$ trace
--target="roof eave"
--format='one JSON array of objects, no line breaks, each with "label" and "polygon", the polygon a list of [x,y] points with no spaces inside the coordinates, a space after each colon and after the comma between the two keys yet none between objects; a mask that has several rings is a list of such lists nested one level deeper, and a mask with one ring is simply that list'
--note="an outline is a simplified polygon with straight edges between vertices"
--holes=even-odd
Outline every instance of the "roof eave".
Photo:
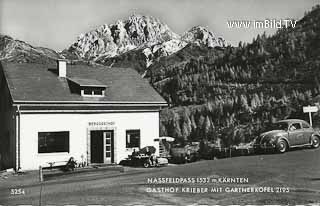
[{"label": "roof eave", "polygon": [[90,85],[82,84],[78,86],[83,87],[93,87],[104,88],[108,88],[108,86],[106,85]]},{"label": "roof eave", "polygon": [[46,106],[55,105],[74,105],[72,106],[80,105],[78,106],[84,105],[99,106],[99,105],[103,106],[107,105],[112,106],[140,106],[138,105],[145,106],[156,106],[167,107],[168,103],[164,101],[162,102],[143,101],[139,102],[133,101],[132,102],[128,101],[36,101],[18,100],[14,100],[13,102],[13,106],[20,105],[30,105],[34,106],[39,105],[48,105]]}]

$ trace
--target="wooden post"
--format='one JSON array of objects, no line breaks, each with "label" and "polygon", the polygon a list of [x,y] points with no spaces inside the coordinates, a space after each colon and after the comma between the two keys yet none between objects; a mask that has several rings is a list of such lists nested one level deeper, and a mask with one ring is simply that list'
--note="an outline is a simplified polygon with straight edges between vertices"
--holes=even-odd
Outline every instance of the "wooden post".
[{"label": "wooden post", "polygon": [[43,182],[43,173],[42,168],[43,167],[39,166],[39,181],[42,182]]},{"label": "wooden post", "polygon": [[312,128],[312,119],[311,112],[309,112],[309,119],[310,125]]}]

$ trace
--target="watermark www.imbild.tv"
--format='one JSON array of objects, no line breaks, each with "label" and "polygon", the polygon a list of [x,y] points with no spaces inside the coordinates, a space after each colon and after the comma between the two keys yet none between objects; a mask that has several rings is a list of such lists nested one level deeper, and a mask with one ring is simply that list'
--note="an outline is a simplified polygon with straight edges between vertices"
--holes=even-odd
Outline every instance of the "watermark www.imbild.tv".
[{"label": "watermark www.imbild.tv", "polygon": [[297,20],[291,19],[266,19],[264,20],[231,20],[227,21],[227,27],[231,29],[238,29],[242,28],[247,29],[251,28],[258,29],[273,29],[288,28],[292,27],[293,28],[296,26]]}]

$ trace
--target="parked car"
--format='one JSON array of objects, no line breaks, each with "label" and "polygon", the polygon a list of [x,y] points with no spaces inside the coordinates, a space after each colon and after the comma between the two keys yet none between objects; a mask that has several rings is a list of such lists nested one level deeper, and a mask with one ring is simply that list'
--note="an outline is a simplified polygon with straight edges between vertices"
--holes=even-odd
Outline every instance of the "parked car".
[{"label": "parked car", "polygon": [[147,146],[143,148],[142,148],[138,151],[133,150],[133,151],[132,155],[129,155],[126,159],[121,161],[120,164],[120,165],[131,166],[142,166],[146,168],[151,167],[157,167],[164,166],[168,164],[168,159],[161,157],[157,157],[155,154],[156,148],[152,146]]},{"label": "parked car", "polygon": [[315,131],[306,121],[297,119],[289,119],[283,120],[274,123],[269,131],[262,133],[259,137],[255,139],[254,146],[255,150],[268,149],[276,149],[278,152],[283,153],[290,149],[290,148],[308,146],[315,148],[319,147],[319,142],[320,136],[319,132]]},{"label": "parked car", "polygon": [[158,157],[154,156],[151,156],[143,154],[139,154],[135,156],[131,156],[120,162],[120,165],[129,166],[135,166],[137,167],[142,166],[146,168],[151,167],[157,167],[164,166],[168,165],[168,160],[165,158]]}]

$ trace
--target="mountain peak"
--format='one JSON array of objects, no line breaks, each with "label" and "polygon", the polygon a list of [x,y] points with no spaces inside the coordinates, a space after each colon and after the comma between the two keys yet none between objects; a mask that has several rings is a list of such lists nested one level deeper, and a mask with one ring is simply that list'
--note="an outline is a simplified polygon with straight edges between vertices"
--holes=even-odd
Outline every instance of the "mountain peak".
[{"label": "mountain peak", "polygon": [[140,14],[134,13],[122,20],[118,20],[112,24],[105,24],[89,32],[80,35],[77,40],[67,49],[62,52],[62,53],[66,58],[73,59],[98,62],[98,63],[107,64],[115,59],[121,59],[120,55],[129,56],[128,51],[136,52],[145,59],[146,67],[150,66],[154,61],[160,59],[161,57],[170,55],[180,50],[190,43],[208,47],[224,47],[225,43],[224,39],[216,37],[207,27],[199,26],[193,27],[181,37],[170,29],[168,25],[164,23],[157,18]]},{"label": "mountain peak", "polygon": [[133,14],[124,20],[119,20],[113,24],[104,24],[96,29],[84,34],[82,34],[78,37],[77,41],[70,46],[68,50],[62,52],[67,55],[70,53],[74,56],[90,60],[94,60],[101,57],[112,57],[124,53],[133,49],[145,48],[146,47],[178,38],[180,36],[171,31],[169,27],[158,19],[151,16],[146,16],[139,14]]},{"label": "mountain peak", "polygon": [[195,43],[199,45],[205,45],[209,47],[216,47],[216,46],[220,47],[224,47],[227,45],[226,44],[225,40],[221,37],[216,37],[208,28],[208,27],[201,26],[199,25],[200,26],[195,26],[193,27],[188,31],[183,34],[182,38],[184,41],[191,42]]},{"label": "mountain peak", "polygon": [[208,26],[205,26],[198,25],[194,26],[190,29],[188,30],[191,31],[203,31],[210,32],[208,28]]}]

